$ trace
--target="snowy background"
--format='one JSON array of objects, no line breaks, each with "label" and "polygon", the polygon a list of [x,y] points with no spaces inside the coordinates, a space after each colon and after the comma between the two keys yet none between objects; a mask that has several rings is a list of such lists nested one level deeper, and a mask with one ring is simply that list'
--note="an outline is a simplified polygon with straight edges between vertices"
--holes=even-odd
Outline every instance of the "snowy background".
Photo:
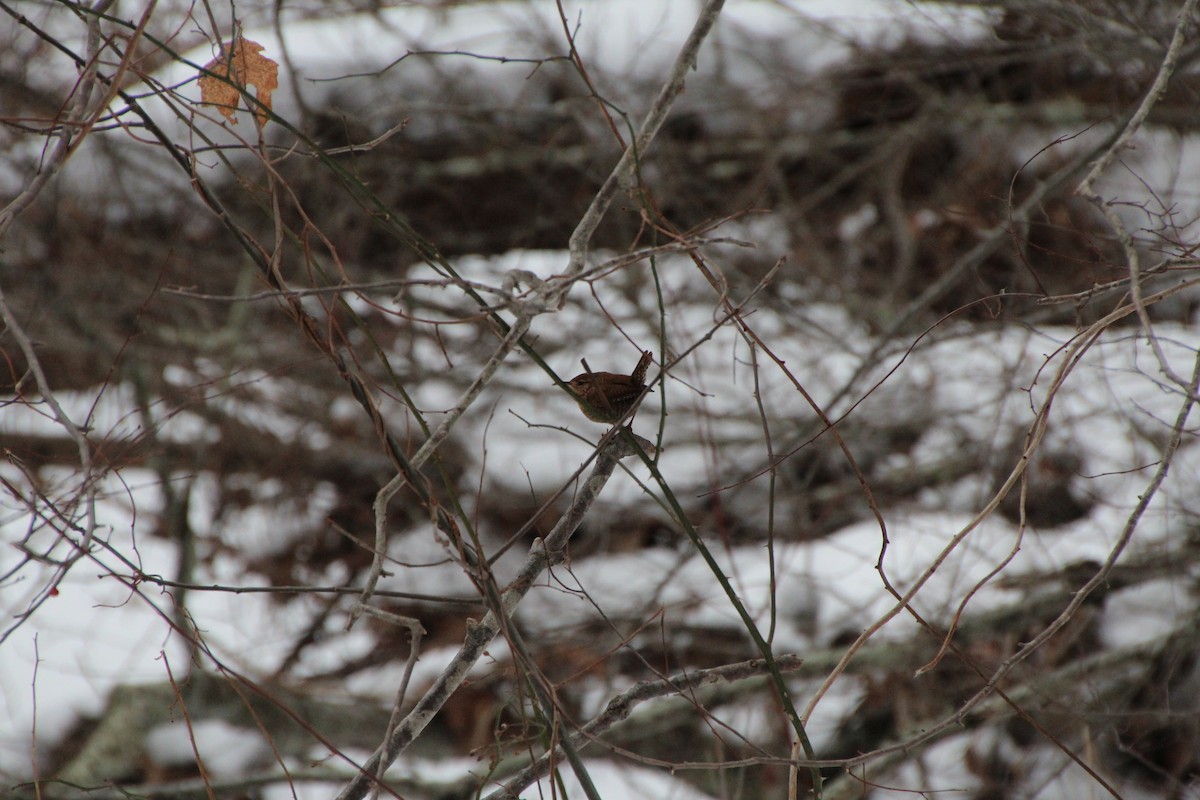
[{"label": "snowy background", "polygon": [[[805,659],[787,678],[833,797],[1127,797],[1200,797],[1200,686],[1196,622],[1200,452],[1181,412],[1196,396],[1197,333],[1191,258],[1198,210],[1193,65],[1185,56],[1173,89],[1096,188],[1133,234],[1148,307],[1143,321],[1129,308],[1128,260],[1098,212],[1053,177],[1073,161],[1092,162],[1154,76],[1175,23],[1174,9],[1138,16],[1129,4],[1038,5],[999,13],[986,5],[745,2],[726,7],[640,176],[655,202],[621,193],[562,309],[536,318],[525,340],[564,381],[583,369],[625,372],[649,348],[656,381],[633,426],[661,450],[655,465],[775,654]],[[280,225],[281,273],[292,289],[352,285],[299,300],[370,384],[386,427],[411,456],[493,354],[500,337],[461,281],[495,299],[513,269],[550,279],[567,268],[566,236],[618,157],[612,126],[626,141],[651,103],[699,9],[691,3],[564,3],[565,23],[613,126],[568,60],[564,21],[550,2],[326,10],[243,5],[242,32],[282,66],[272,110],[325,148],[391,137],[337,163],[441,251],[460,277],[377,232],[372,217],[281,124],[264,128],[278,184],[269,184],[248,111],[234,128],[199,100],[195,68],[214,58],[207,16],[165,3],[148,18],[156,42],[119,82],[196,165],[188,176],[115,97],[35,203],[0,230],[4,300],[38,352],[55,402],[88,436],[88,471],[6,325],[0,568],[0,776],[23,797],[37,777],[50,797],[108,786],[165,796],[215,785],[221,797],[335,796],[381,740],[410,654],[407,631],[367,618],[346,631],[350,606],[370,564],[374,493],[396,473],[374,427],[328,359],[287,315],[254,266],[192,187],[204,183],[250,240],[270,252]],[[744,625],[648,468],[626,458],[573,539],[568,560],[545,573],[513,617],[536,668],[503,637],[492,643],[460,693],[387,775],[399,797],[483,796],[636,683],[758,658]],[[503,588],[571,499],[603,427],[586,421],[538,362],[512,352],[425,471],[433,498],[477,538]],[[754,680],[648,701],[585,758],[600,797],[786,797],[790,730],[768,685]],[[485,608],[476,584],[415,494],[393,500],[379,605],[425,626],[404,709],[433,684]],[[76,69],[27,26],[12,24],[3,69],[38,98],[7,99],[0,180],[6,203],[30,184],[54,142],[34,120],[71,93]],[[84,26],[64,6],[16,3],[35,25],[82,54]],[[543,719],[524,681],[532,675],[555,687],[561,719]],[[586,796],[564,760],[561,786],[546,777],[521,796]],[[681,229],[729,293],[715,291],[661,221]],[[932,297],[927,291],[990,241],[1000,242]],[[731,322],[723,301],[736,303],[763,348]],[[998,496],[1028,447],[1029,469]],[[806,397],[836,426],[853,466]],[[94,518],[88,554],[75,549]],[[951,625],[957,651],[939,655]]]}]

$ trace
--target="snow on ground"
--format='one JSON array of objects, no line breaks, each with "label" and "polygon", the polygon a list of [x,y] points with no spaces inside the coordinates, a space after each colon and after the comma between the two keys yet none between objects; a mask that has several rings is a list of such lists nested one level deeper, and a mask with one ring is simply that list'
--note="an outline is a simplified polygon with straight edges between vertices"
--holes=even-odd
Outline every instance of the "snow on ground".
[{"label": "snow on ground", "polygon": [[[164,681],[164,657],[180,671],[186,670],[187,657],[180,642],[172,637],[163,616],[173,613],[170,600],[153,587],[141,586],[141,597],[109,575],[109,571],[129,576],[133,570],[106,549],[97,549],[93,560],[85,560],[71,569],[59,584],[57,594],[46,599],[33,617],[0,645],[0,769],[15,774],[28,774],[35,726],[38,741],[56,742],[83,714],[99,714],[115,685]],[[151,517],[159,496],[154,477],[134,469],[123,473],[124,486],[115,478],[106,479],[102,497],[97,504],[97,517],[104,529],[98,534],[143,571],[163,575],[174,574],[178,548],[138,530],[131,512],[135,506]],[[22,570],[18,580],[6,580],[0,590],[0,607],[4,612],[6,630],[40,593],[52,573],[51,569]],[[28,521],[7,508],[4,512],[0,552],[0,574],[7,575],[23,557],[13,545],[23,538]],[[52,543],[45,534],[35,535],[27,545],[40,554],[53,546],[52,555],[58,559],[70,555],[70,549]]]},{"label": "snow on ground", "polygon": [[[1054,402],[1052,434],[1082,456],[1081,487],[1100,500],[1088,516],[1051,532],[1025,531],[991,517],[952,552],[914,602],[921,611],[943,622],[972,587],[1020,546],[1006,576],[1105,558],[1156,464],[1159,438],[1181,404],[1178,390],[1163,381],[1144,338],[1129,329],[1109,332],[1087,355]],[[87,562],[68,573],[58,592],[0,648],[0,771],[26,772],[35,714],[39,739],[54,740],[81,714],[96,713],[115,684],[164,679],[163,655],[181,667],[185,656],[161,616],[170,613],[170,599],[142,586],[140,598]],[[964,441],[997,443],[1029,423],[1073,330],[1043,328],[950,335],[921,344],[856,415],[906,413],[895,398],[919,397],[934,424],[907,457],[915,468]],[[341,74],[368,53],[381,66],[409,49],[459,47],[481,53],[539,56],[562,52],[555,18],[515,3],[451,14],[425,9],[388,10],[381,19],[349,17],[341,27],[287,26],[289,51],[323,55],[304,69],[309,78]],[[691,623],[736,628],[737,620],[702,562],[686,553],[663,549],[581,560],[533,592],[518,612],[531,629],[569,626],[602,610],[613,617],[659,606]],[[646,434],[665,395],[669,408],[661,468],[673,485],[702,487],[745,454],[714,453],[703,442],[757,431],[750,404],[754,389],[743,340],[724,329],[682,363],[648,401],[637,425]],[[874,570],[882,535],[874,523],[858,523],[812,544],[787,544],[776,552],[780,648],[799,648],[872,623],[892,605]],[[489,391],[458,431],[488,455],[490,478],[511,488],[527,483],[547,492],[583,463],[591,446],[553,429],[530,428],[524,420],[576,430],[593,441],[603,430],[581,420],[569,400],[518,353],[509,357],[506,384],[546,386],[542,392]],[[797,305],[789,318],[764,310],[753,319],[791,370],[821,402],[838,392],[871,344],[866,333],[838,309]],[[567,15],[581,21],[580,51],[603,73],[637,64],[654,81],[684,33],[663,5],[632,1],[581,5]],[[965,528],[989,489],[973,477],[927,492],[917,508],[885,509],[891,543],[885,565],[902,590],[933,564],[951,537]],[[190,608],[213,649],[249,669],[270,670],[307,617],[285,613],[262,597],[193,593]],[[653,327],[617,296],[604,299],[632,342],[601,335],[602,315],[566,313],[536,322],[532,333],[547,336],[565,325],[581,331],[584,348],[556,355],[551,364],[564,379],[578,372],[581,355],[597,370],[628,369],[643,345],[657,351]],[[140,534],[134,508],[154,509],[153,475],[128,470],[108,484],[99,511],[104,536],[148,573],[172,575],[177,555],[170,544]],[[1194,612],[1194,600],[1165,580],[1115,594],[1104,618],[1103,637],[1110,647],[1142,642]],[[1199,460],[1186,449],[1134,541],[1134,552],[1153,551],[1194,521]],[[811,39],[811,27],[778,4],[732,4],[716,39],[732,51],[769,31],[780,43]],[[718,549],[716,555],[761,626],[769,606],[766,555],[761,546]],[[821,65],[844,51],[838,35],[870,38],[892,31],[896,4],[870,3],[830,23],[833,31],[807,52]],[[238,525],[214,533],[261,554],[287,540],[278,536],[324,513],[320,496],[285,520],[247,513]],[[101,430],[132,436],[138,424],[123,388],[109,388],[100,399],[86,393],[64,396],[71,414]],[[700,797],[660,773],[596,763],[593,774],[605,787],[626,781],[612,796]],[[526,253],[460,262],[466,274],[491,281],[516,266],[549,276],[566,265],[565,253]],[[913,774],[911,787],[964,790],[973,780],[952,770],[962,759],[962,739],[935,745],[923,759],[938,784]],[[714,304],[673,304],[664,322],[673,344],[695,342],[713,325]],[[393,582],[410,591],[466,592],[469,586],[453,566],[399,570]],[[501,82],[489,71],[486,86],[506,103],[536,103],[527,65],[508,65]],[[1176,370],[1186,375],[1200,336],[1188,327],[1160,326],[1157,332]],[[806,410],[785,375],[767,366],[761,387],[767,407]],[[0,585],[0,605],[10,617],[24,610],[49,572]],[[407,562],[425,564],[444,558],[443,548],[417,529],[397,535]],[[644,502],[645,469],[637,464],[607,487],[605,502]],[[53,424],[19,406],[6,408],[0,431],[51,432]],[[448,380],[419,387],[420,404],[434,409],[451,407],[461,384]],[[183,414],[162,421],[164,436],[199,441],[207,435],[200,420]],[[698,297],[688,267],[665,259],[668,296]],[[1,521],[4,542],[21,541],[28,523],[21,510],[8,508]],[[1012,589],[988,588],[972,599],[969,611],[987,610],[1012,599]],[[291,436],[290,420],[264,414],[248,403],[243,418]],[[653,48],[634,46],[635,38],[599,35],[614,26],[660,37]],[[416,57],[395,74],[444,80]],[[291,91],[322,91],[320,84],[280,87],[278,108],[286,114]],[[901,614],[879,635],[905,637],[912,623]],[[15,548],[0,548],[0,574],[14,568],[21,556]],[[930,7],[918,7],[935,29],[958,25]],[[838,689],[824,703],[839,710],[852,702],[852,689]],[[817,317],[824,337],[786,335]],[[898,355],[871,367],[866,387],[895,366]],[[250,32],[276,57],[282,45],[267,32]],[[806,5],[803,12],[823,20],[835,4]],[[376,122],[385,128],[405,114],[397,106]],[[436,667],[449,653],[430,651],[421,668]],[[362,79],[364,98],[374,98],[376,79]],[[105,552],[97,553],[111,570],[129,573]],[[219,565],[201,581],[230,580]],[[185,81],[188,70],[176,66],[166,82]],[[369,643],[338,644],[341,657]],[[440,355],[431,348],[417,356],[437,365]],[[94,171],[85,154],[72,169]],[[799,623],[815,615],[814,634]],[[265,390],[287,391],[264,377]],[[206,532],[200,503],[196,529]],[[913,5],[897,7],[909,20]],[[468,59],[462,69],[484,69]]]},{"label": "snow on ground", "polygon": [[[342,14],[335,22],[288,18],[285,6],[282,41],[273,25],[247,26],[244,37],[263,45],[263,55],[283,65],[272,108],[284,119],[297,119],[301,107],[336,107],[369,124],[377,135],[406,120],[406,136],[440,135],[446,131],[448,108],[453,115],[470,106],[489,110],[552,111],[563,83],[572,81],[556,4],[520,1],[442,7],[408,4],[368,14]],[[860,43],[894,40],[908,32],[935,40],[973,35],[981,29],[982,15],[949,8],[939,3],[898,5],[880,0],[856,0],[855,4],[744,2],[727,5],[677,108],[702,108],[708,125],[717,131],[726,115],[740,125],[743,112],[724,109],[729,97],[754,97],[773,82],[775,67],[763,54],[781,55],[803,76],[845,58]],[[638,117],[652,99],[691,26],[693,7],[663,0],[610,0],[562,4],[579,52],[607,98]],[[150,213],[197,202],[185,177],[159,147],[131,147],[115,156],[95,136],[85,140],[58,179],[78,198],[100,191],[106,213],[122,218],[136,209]],[[217,49],[188,29],[169,41],[182,58],[152,77],[158,89],[168,89],[169,101],[134,90],[152,119],[175,141],[191,141],[202,151],[213,145],[255,146],[256,134],[248,112],[238,112],[239,126],[226,126],[214,108],[199,106],[198,69],[218,56]],[[19,185],[23,171],[35,169],[41,155],[38,140],[32,139],[17,168],[0,171],[5,184]],[[223,162],[210,152],[201,153],[196,166],[203,175],[224,169]],[[64,60],[53,73],[69,85],[77,71]],[[58,31],[61,40],[73,43],[81,28]],[[266,136],[292,139],[272,125]],[[121,123],[141,127],[140,120],[126,114]],[[208,141],[194,139],[187,126],[192,124]],[[812,123],[817,109],[798,110]],[[118,125],[109,136],[127,136]]]},{"label": "snow on ground", "polygon": [[[665,800],[710,800],[711,796],[698,790],[660,770],[608,761],[584,761],[587,772],[601,797],[630,797],[661,798]],[[521,793],[522,800],[540,800],[553,794],[552,778],[546,778]],[[559,772],[567,789],[565,797],[583,796],[579,780],[567,766],[563,765]]]},{"label": "snow on ground", "polygon": [[252,770],[271,764],[272,754],[260,731],[237,727],[221,720],[201,720],[189,725],[183,719],[157,726],[145,734],[147,753],[154,763],[166,766],[188,766],[194,764],[198,755],[212,775],[230,778],[247,774]]},{"label": "snow on ground", "polygon": [[[1126,329],[1111,331],[1088,353],[1054,400],[1052,431],[1080,453],[1082,488],[1101,500],[1088,516],[1052,531],[1018,530],[997,517],[989,518],[948,555],[913,602],[935,621],[946,621],[971,588],[1019,547],[1005,577],[1106,558],[1152,472],[1162,434],[1180,406],[1179,389],[1163,382],[1145,339]],[[52,739],[76,714],[95,712],[115,682],[162,679],[161,651],[180,653],[158,612],[86,563],[70,572],[55,596],[0,651],[0,674],[8,735],[1,767],[19,770],[31,728],[33,689],[39,690],[39,734]],[[913,387],[950,432],[935,426],[924,435],[932,442],[997,440],[1001,431],[1029,424],[1071,330],[1048,328],[959,334],[918,347],[884,385],[892,392]],[[734,630],[740,623],[703,562],[687,551],[654,550],[593,558],[559,569],[517,612],[531,630],[567,628],[600,612],[618,618],[662,606],[670,619]],[[875,522],[862,522],[812,544],[787,543],[776,550],[780,648],[801,650],[814,642],[800,623],[815,617],[815,641],[822,644],[843,631],[859,631],[894,605],[874,572],[882,537]],[[721,333],[681,365],[680,376],[700,392],[668,386],[669,410],[661,469],[674,486],[687,487],[732,467],[694,443],[705,426],[719,439],[755,421],[735,414],[752,392],[748,369],[734,366],[742,342]],[[458,433],[486,444],[493,477],[550,490],[585,459],[591,447],[553,428],[533,429],[503,410],[491,417],[467,415]],[[270,670],[306,618],[299,608],[291,615],[255,596],[193,593],[191,611],[214,649],[244,668]],[[964,491],[953,486],[928,491],[919,508],[884,510],[891,542],[884,565],[901,592],[935,562],[952,536],[964,529],[986,495],[973,477]],[[139,532],[132,508],[153,509],[153,475],[126,469],[123,484],[112,479],[98,512],[114,546],[131,553],[135,536],[140,570],[171,576],[175,557],[172,547]],[[1128,644],[1173,627],[1193,605],[1175,584],[1162,581],[1117,595],[1103,627],[1110,645]],[[1133,554],[1167,546],[1196,515],[1193,487],[1200,476],[1200,457],[1185,448],[1135,538]],[[470,586],[426,529],[396,536],[397,553],[412,569],[398,568],[383,588],[468,594]],[[231,545],[266,552],[326,512],[318,495],[290,521],[251,511],[215,533]],[[769,575],[765,550],[755,545],[727,549],[714,545],[714,553],[761,627],[767,623]],[[775,337],[781,355],[817,397],[828,396],[854,367],[848,352],[826,364],[827,350],[807,339]],[[535,398],[494,395],[477,408],[513,408],[530,419],[600,435],[550,386]],[[1189,328],[1163,325],[1157,329],[1174,370],[1185,373],[1200,336]],[[645,469],[637,464],[606,489],[607,502],[644,502]],[[0,602],[17,613],[38,583],[28,579],[0,588]],[[788,382],[764,367],[763,397],[778,408],[793,391]],[[1014,599],[1013,590],[989,587],[972,598],[969,611],[987,610]],[[131,423],[116,405],[101,404],[92,418],[118,428]],[[676,329],[697,336],[712,314],[695,307]],[[27,523],[11,508],[5,521],[5,540],[18,541]],[[596,369],[611,367],[611,348],[596,346],[583,351]],[[909,617],[900,614],[879,635],[891,638],[911,634]],[[318,670],[369,644],[366,638],[357,646],[341,640]],[[176,424],[188,435],[204,438],[191,418],[164,420],[166,436]],[[533,380],[542,374],[513,356],[516,381]],[[208,532],[202,492],[192,510],[197,531]],[[0,569],[11,569],[19,555],[11,546],[0,553]],[[938,457],[939,446],[914,448],[914,462]],[[783,323],[764,310],[755,320],[767,330]],[[626,330],[637,342],[653,339],[633,322]],[[562,254],[541,254],[546,270],[566,260]],[[620,343],[621,364],[637,356],[633,346]],[[565,353],[555,366],[567,377],[574,368]],[[170,599],[142,589],[167,614]],[[641,412],[639,430],[653,426],[655,413]],[[230,573],[205,576],[202,581],[233,580],[237,566]],[[550,324],[572,324],[569,310]],[[99,553],[118,573],[130,571]],[[74,397],[69,405],[86,408],[85,397]],[[824,326],[836,326],[836,316],[825,314]]]}]

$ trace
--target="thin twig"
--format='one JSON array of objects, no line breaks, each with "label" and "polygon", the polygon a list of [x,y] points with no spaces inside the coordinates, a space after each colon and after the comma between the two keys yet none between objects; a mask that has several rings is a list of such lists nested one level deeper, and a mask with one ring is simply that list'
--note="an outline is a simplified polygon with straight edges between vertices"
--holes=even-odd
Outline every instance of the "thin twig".
[{"label": "thin twig", "polygon": [[[585,269],[591,239],[610,206],[619,188],[627,184],[633,176],[637,162],[643,155],[666,119],[673,104],[682,91],[688,71],[694,67],[700,47],[718,18],[725,0],[708,0],[702,9],[693,28],[677,56],[670,73],[636,135],[633,145],[625,150],[617,164],[595,196],[569,239],[567,278],[575,277]],[[570,285],[570,281],[563,281],[560,290],[565,295]]]},{"label": "thin twig", "polygon": [[1190,383],[1174,371],[1162,350],[1143,298],[1139,256],[1131,234],[1113,205],[1104,201],[1094,188],[1094,183],[1111,165],[1140,129],[1151,111],[1165,92],[1169,81],[1175,70],[1186,36],[1186,29],[1194,24],[1194,17],[1199,0],[1185,0],[1178,17],[1172,38],[1157,74],[1138,108],[1113,142],[1095,162],[1085,178],[1077,186],[1076,193],[1091,202],[1103,215],[1116,235],[1125,257],[1130,276],[1129,288],[1140,325],[1155,355],[1161,371],[1177,386],[1186,387]]}]

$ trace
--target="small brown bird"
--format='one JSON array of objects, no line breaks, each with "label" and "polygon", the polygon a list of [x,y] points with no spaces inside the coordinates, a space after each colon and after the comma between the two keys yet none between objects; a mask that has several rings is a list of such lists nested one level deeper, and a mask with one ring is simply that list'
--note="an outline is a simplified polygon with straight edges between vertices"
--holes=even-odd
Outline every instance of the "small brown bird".
[{"label": "small brown bird", "polygon": [[585,372],[574,377],[567,384],[575,395],[581,410],[589,420],[613,425],[627,414],[641,396],[646,386],[645,376],[653,357],[651,351],[644,351],[632,375],[617,374],[606,372]]}]

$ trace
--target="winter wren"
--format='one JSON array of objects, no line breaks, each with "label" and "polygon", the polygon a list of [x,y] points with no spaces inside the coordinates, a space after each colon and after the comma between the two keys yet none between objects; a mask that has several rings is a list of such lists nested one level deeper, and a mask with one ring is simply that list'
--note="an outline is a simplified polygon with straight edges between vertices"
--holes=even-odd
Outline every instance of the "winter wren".
[{"label": "winter wren", "polygon": [[581,410],[589,420],[613,425],[625,416],[639,399],[646,387],[645,376],[652,359],[652,353],[645,350],[631,375],[602,372],[585,372],[571,379],[567,384],[575,395]]}]

